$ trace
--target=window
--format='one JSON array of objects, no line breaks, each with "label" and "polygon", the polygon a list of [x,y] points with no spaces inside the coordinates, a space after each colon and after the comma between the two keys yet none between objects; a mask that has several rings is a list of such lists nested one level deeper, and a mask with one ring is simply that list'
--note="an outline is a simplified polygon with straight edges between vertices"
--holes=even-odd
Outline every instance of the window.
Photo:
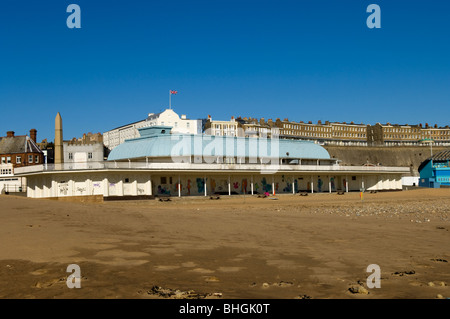
[{"label": "window", "polygon": [[187,129],[188,128],[190,128],[190,123],[188,121],[186,124]]},{"label": "window", "polygon": [[21,164],[22,160],[21,161],[21,156],[16,156],[16,164]]},{"label": "window", "polygon": [[88,154],[88,159],[92,159],[93,157],[93,155],[90,151]]},{"label": "window", "polygon": [[39,163],[39,157],[37,154],[35,157],[35,163]]},{"label": "window", "polygon": [[33,155],[28,155],[28,163],[33,163]]},{"label": "window", "polygon": [[178,127],[178,122],[174,122],[174,127]]},{"label": "window", "polygon": [[129,181],[130,183],[129,178],[125,178],[124,181],[125,183],[129,183]]},{"label": "window", "polygon": [[161,177],[161,184],[166,184],[167,182],[167,181],[166,177]]},{"label": "window", "polygon": [[1,163],[4,164],[6,163],[6,157],[1,157]]},{"label": "window", "polygon": [[69,153],[68,156],[71,161],[73,158],[73,153]]},{"label": "window", "polygon": [[7,158],[7,162],[8,164],[11,163],[11,158],[9,155]]}]

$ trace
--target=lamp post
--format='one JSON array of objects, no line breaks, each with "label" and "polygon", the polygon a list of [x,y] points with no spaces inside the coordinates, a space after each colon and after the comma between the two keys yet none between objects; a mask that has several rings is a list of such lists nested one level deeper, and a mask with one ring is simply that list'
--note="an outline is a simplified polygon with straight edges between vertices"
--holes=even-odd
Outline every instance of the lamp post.
[{"label": "lamp post", "polygon": [[430,146],[431,158],[433,156],[432,145],[433,142],[431,134],[431,128],[429,132],[430,132],[429,136],[430,134]]}]

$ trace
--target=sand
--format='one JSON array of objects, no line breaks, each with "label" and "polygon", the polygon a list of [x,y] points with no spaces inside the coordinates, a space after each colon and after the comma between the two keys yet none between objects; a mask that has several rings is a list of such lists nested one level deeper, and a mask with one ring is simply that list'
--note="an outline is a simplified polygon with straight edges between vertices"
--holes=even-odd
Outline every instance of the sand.
[{"label": "sand", "polygon": [[[173,199],[169,203],[156,200],[104,202],[95,203],[31,199],[6,195],[0,196],[0,298],[215,298],[230,299],[241,298],[260,299],[331,298],[370,299],[399,298],[450,298],[450,189],[418,189],[406,191],[366,194],[360,199],[359,193],[337,194],[282,195],[268,198],[245,196],[222,196],[220,200],[211,200],[207,197]],[[81,289],[69,289],[66,284],[68,264],[78,264],[81,270]],[[381,288],[368,288],[366,280],[371,273],[365,272],[370,264],[379,264],[381,272]]]}]

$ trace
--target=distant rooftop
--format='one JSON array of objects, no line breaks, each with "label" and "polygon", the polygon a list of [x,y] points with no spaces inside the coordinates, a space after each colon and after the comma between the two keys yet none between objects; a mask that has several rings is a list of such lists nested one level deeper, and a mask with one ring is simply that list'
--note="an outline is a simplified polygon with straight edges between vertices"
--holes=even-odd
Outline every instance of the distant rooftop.
[{"label": "distant rooftop", "polygon": [[0,138],[0,154],[7,154],[28,153],[42,153],[41,149],[37,145],[32,139],[25,135],[20,136],[4,137]]},{"label": "distant rooftop", "polygon": [[[318,120],[316,124],[311,121],[290,121],[287,117],[282,120],[278,117],[274,122],[271,118],[266,121],[264,117],[260,119],[249,117],[243,117],[239,116],[235,119],[239,122],[244,123],[250,123],[270,125],[275,122],[280,122],[293,123],[315,125],[329,125],[333,124],[338,125],[354,125],[359,126],[364,125],[364,126],[372,124],[369,124],[351,122],[325,121]],[[421,127],[427,129],[433,129],[431,128],[440,129],[450,129],[449,124],[443,127],[436,124],[432,125],[427,124],[426,122],[423,126],[422,123],[416,124],[393,124],[389,122],[385,123],[375,123],[384,126],[402,126],[417,127]]]}]

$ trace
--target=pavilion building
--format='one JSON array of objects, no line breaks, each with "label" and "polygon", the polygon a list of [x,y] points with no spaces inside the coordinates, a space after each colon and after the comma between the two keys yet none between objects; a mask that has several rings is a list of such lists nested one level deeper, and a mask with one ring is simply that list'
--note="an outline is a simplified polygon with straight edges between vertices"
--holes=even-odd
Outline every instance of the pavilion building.
[{"label": "pavilion building", "polygon": [[117,197],[180,196],[206,196],[216,194],[228,195],[239,194],[294,194],[300,192],[333,192],[402,190],[402,176],[409,174],[409,167],[364,166],[341,166],[339,159],[331,158],[325,148],[311,141],[280,139],[275,136],[268,138],[255,138],[231,136],[215,136],[195,134],[185,134],[173,132],[170,126],[155,126],[139,128],[139,137],[127,140],[112,150],[107,161],[91,162],[82,167],[67,163],[27,167],[15,170],[17,175],[27,177],[28,182],[27,191],[28,197],[37,198],[50,198],[74,196],[102,196],[109,199]]}]

